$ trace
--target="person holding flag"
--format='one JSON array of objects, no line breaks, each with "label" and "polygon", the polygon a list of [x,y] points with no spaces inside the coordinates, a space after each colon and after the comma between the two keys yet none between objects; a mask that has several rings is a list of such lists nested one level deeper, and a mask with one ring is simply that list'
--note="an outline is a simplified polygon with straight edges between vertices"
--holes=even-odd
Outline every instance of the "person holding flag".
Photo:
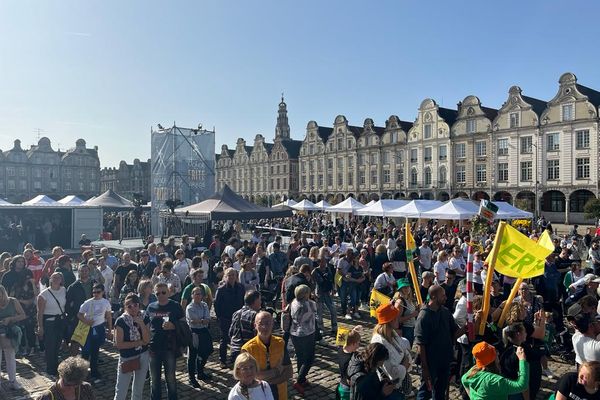
[{"label": "person holding flag", "polygon": [[409,272],[412,283],[413,289],[414,287],[418,305],[419,304],[420,306],[423,302],[420,291],[416,289],[419,288],[418,277],[415,270],[414,263],[413,253],[417,248],[416,243],[412,234],[410,225],[407,220],[405,228],[406,246],[406,256],[409,268]]}]

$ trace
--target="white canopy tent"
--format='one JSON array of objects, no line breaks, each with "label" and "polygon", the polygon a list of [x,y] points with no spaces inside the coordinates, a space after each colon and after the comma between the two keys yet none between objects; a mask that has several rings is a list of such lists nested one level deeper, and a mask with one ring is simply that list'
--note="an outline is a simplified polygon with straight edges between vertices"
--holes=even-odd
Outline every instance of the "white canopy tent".
[{"label": "white canopy tent", "polygon": [[365,205],[365,207],[361,209],[356,212],[357,215],[368,216],[390,217],[392,212],[397,209],[409,203],[409,200],[401,200],[383,199],[385,200],[380,200],[370,205]]},{"label": "white canopy tent", "polygon": [[506,202],[494,201],[493,204],[497,205],[499,209],[496,215],[495,219],[533,219],[533,213],[519,209]]},{"label": "white canopy tent", "polygon": [[443,202],[436,200],[413,200],[400,207],[389,212],[390,217],[420,218],[422,217],[425,212],[433,210],[443,205]]},{"label": "white canopy tent", "polygon": [[10,202],[4,200],[0,198],[0,205],[12,205],[12,203],[8,203]]},{"label": "white canopy tent", "polygon": [[78,197],[74,195],[69,195],[57,201],[60,203],[66,205],[81,205],[85,202],[84,201]]},{"label": "white canopy tent", "polygon": [[295,200],[291,199],[289,199],[282,202],[272,206],[272,208],[293,208],[291,207],[297,204],[298,204]]},{"label": "white canopy tent", "polygon": [[372,200],[370,201],[364,205],[366,206],[364,207],[369,207],[376,203],[376,200]]},{"label": "white canopy tent", "polygon": [[359,210],[365,207],[362,203],[351,197],[347,198],[347,199],[336,205],[332,206],[325,210],[326,212],[337,213],[350,213],[355,214]]},{"label": "white canopy tent", "polygon": [[45,206],[60,206],[64,204],[62,204],[57,202],[51,198],[45,195],[39,195],[27,201],[22,203],[24,205]]},{"label": "white canopy tent", "polygon": [[478,214],[479,208],[479,204],[471,200],[461,199],[453,199],[448,201],[436,208],[422,213],[421,218],[449,220],[460,220],[469,219]]},{"label": "white canopy tent", "polygon": [[310,201],[306,199],[303,200],[296,204],[291,206],[292,209],[299,211],[318,211],[321,209],[320,208]]},{"label": "white canopy tent", "polygon": [[324,211],[331,207],[331,206],[327,201],[323,200],[320,201],[315,204],[316,208],[317,206],[320,210]]}]

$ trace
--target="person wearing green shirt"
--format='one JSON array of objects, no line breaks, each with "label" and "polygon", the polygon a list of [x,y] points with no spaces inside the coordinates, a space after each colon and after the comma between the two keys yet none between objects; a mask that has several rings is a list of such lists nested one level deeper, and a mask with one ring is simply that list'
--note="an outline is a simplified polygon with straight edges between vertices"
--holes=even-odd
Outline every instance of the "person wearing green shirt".
[{"label": "person wearing green shirt", "polygon": [[529,366],[526,360],[524,349],[518,346],[516,353],[519,360],[519,370],[518,379],[514,381],[501,376],[499,372],[498,360],[495,348],[486,342],[479,342],[473,348],[472,353],[475,359],[476,363],[467,373],[463,375],[461,380],[471,400],[507,400],[509,395],[520,393],[524,391],[528,388],[529,376]]},{"label": "person wearing green shirt", "polygon": [[202,269],[199,268],[191,272],[192,282],[182,291],[181,302],[181,307],[185,310],[187,305],[191,303],[192,294],[192,290],[196,287],[203,286],[205,293],[204,301],[207,303],[209,311],[211,309],[213,300],[211,289],[210,290],[209,286],[203,283],[204,273]]}]

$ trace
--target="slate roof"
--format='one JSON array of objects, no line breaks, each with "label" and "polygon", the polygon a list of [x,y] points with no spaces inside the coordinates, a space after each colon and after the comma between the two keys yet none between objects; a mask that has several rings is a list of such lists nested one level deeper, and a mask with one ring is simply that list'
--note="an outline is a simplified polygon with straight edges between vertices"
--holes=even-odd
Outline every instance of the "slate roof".
[{"label": "slate roof", "polygon": [[296,159],[298,158],[303,141],[297,140],[283,140],[281,143],[285,148],[288,154],[288,158],[291,159]]},{"label": "slate roof", "polygon": [[481,108],[486,116],[490,121],[494,121],[498,114],[498,110],[496,109],[485,107],[481,107]]},{"label": "slate roof", "polygon": [[321,138],[324,144],[326,142],[329,137],[332,133],[333,132],[333,128],[327,127],[323,127],[319,126],[318,129],[318,134]]},{"label": "slate roof", "polygon": [[399,120],[399,124],[401,128],[404,132],[408,133],[411,128],[413,127],[413,123],[411,122],[410,122]]},{"label": "slate roof", "polygon": [[534,112],[539,116],[543,113],[547,106],[547,102],[545,101],[530,97],[522,95],[522,99],[527,103],[531,105]]},{"label": "slate roof", "polygon": [[442,107],[438,107],[438,115],[443,118],[446,123],[450,126],[451,126],[455,123],[458,116],[458,111],[456,110],[446,108]]},{"label": "slate roof", "polygon": [[576,84],[576,88],[583,94],[588,97],[588,100],[597,107],[600,106],[600,92],[599,92],[595,90],[579,84]]},{"label": "slate roof", "polygon": [[268,154],[270,154],[272,149],[274,145],[273,143],[269,143],[265,142],[263,143]]}]

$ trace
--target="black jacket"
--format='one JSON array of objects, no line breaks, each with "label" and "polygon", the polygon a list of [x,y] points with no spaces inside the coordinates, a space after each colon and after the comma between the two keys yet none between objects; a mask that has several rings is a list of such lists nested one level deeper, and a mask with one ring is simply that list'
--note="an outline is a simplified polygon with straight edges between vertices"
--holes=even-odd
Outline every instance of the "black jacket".
[{"label": "black jacket", "polygon": [[297,286],[304,284],[310,287],[311,286],[305,275],[302,273],[297,273],[287,278],[285,282],[286,298],[286,304],[290,304],[294,300],[295,296],[294,292]]},{"label": "black jacket", "polygon": [[236,282],[232,287],[225,284],[218,287],[215,293],[214,302],[215,313],[217,318],[231,320],[232,316],[235,312],[243,307],[245,291],[243,285]]},{"label": "black jacket", "polygon": [[66,301],[65,310],[70,320],[76,319],[80,307],[88,298],[86,294],[81,281],[77,280],[67,288],[66,297]]},{"label": "black jacket", "polygon": [[351,389],[351,393],[350,400],[357,400],[367,399],[372,400],[382,400],[384,397],[381,391],[384,383],[380,380],[376,371],[367,372],[365,369],[364,363],[360,356],[355,353],[352,356],[348,364],[347,373]]}]

